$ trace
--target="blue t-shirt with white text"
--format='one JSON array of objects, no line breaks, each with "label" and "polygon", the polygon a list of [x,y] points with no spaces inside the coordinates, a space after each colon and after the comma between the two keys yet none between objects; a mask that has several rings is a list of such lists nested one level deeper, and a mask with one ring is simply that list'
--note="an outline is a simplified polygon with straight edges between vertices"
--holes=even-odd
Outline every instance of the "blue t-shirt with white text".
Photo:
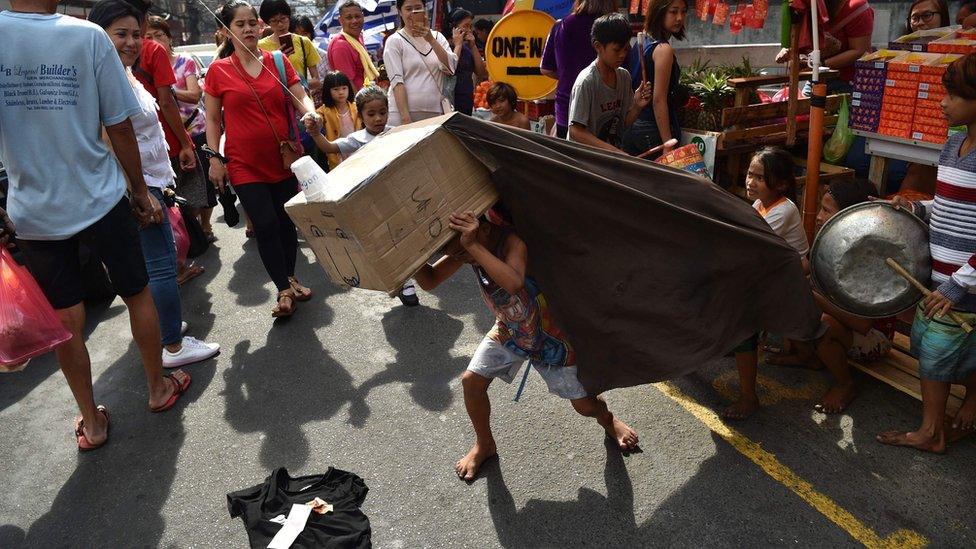
[{"label": "blue t-shirt with white text", "polygon": [[141,111],[117,52],[104,30],[89,22],[68,16],[23,13],[4,11],[0,13],[0,34],[3,44],[0,48],[0,155],[9,176],[7,211],[21,238],[29,240],[62,240],[73,236],[102,218],[123,198],[126,182],[116,160],[101,139],[101,126],[115,126]]}]

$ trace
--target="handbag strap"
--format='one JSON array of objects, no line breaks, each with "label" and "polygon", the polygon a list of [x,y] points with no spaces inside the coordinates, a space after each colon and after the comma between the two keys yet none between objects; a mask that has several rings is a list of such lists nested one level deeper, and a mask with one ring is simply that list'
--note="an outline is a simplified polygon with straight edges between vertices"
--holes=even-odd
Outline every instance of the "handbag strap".
[{"label": "handbag strap", "polygon": [[286,86],[286,74],[284,62],[284,56],[280,51],[276,51],[271,53],[277,69],[285,100],[285,106],[287,115],[289,132],[289,140],[294,141],[298,139],[297,135],[298,133],[296,125],[296,115],[294,107],[289,98],[290,93]]},{"label": "handbag strap", "polygon": [[[445,76],[443,72],[438,71],[440,74],[440,79],[426,62],[426,56],[433,52],[433,46],[431,46],[431,50],[426,54],[422,53],[413,43],[406,34],[403,33],[403,28],[396,32],[398,32],[403,40],[405,40],[421,57],[421,63],[427,70],[438,87],[438,91],[442,98],[447,100],[452,101],[443,94],[443,79]],[[438,63],[440,66],[440,62],[438,59]]]},{"label": "handbag strap", "polygon": [[255,89],[252,84],[248,81],[247,77],[238,65],[239,64],[235,58],[231,63],[249,89],[252,93],[257,102],[257,103],[277,140],[280,144],[282,140],[279,135]]},{"label": "handbag strap", "polygon": [[828,31],[833,32],[843,28],[854,19],[859,16],[870,8],[870,5],[866,2],[865,2],[855,9],[843,19],[834,24],[828,24]]}]

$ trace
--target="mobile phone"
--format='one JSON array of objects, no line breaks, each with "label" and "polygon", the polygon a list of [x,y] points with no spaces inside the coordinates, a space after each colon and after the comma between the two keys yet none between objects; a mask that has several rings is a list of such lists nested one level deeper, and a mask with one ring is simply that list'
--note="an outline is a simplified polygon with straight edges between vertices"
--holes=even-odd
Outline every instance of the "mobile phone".
[{"label": "mobile phone", "polygon": [[294,35],[290,33],[287,33],[278,37],[281,49],[284,52],[290,52],[295,50],[294,41]]}]

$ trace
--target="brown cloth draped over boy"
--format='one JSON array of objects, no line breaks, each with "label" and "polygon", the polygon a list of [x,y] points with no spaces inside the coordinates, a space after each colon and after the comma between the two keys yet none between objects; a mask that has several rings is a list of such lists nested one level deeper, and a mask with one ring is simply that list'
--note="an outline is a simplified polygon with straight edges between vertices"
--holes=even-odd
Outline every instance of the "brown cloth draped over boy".
[{"label": "brown cloth draped over boy", "polygon": [[485,122],[457,114],[445,122],[443,127],[457,137],[474,156],[486,165],[529,253],[529,268],[546,297],[552,312],[577,352],[580,381],[590,394],[682,376],[725,354],[761,329],[803,341],[820,335],[820,311],[814,302],[797,253],[744,201],[691,174],[569,142]]}]

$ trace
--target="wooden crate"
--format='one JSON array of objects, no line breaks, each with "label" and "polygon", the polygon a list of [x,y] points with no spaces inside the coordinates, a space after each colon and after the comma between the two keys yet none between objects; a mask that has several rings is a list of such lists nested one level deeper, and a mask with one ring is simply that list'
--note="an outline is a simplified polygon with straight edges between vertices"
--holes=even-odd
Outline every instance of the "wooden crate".
[{"label": "wooden crate", "polygon": [[[852,360],[848,361],[852,366],[885,383],[921,401],[921,391],[917,360],[908,354],[909,344],[908,336],[896,332],[891,352],[880,360],[868,363],[862,363]],[[947,415],[955,416],[962,404],[965,394],[965,389],[960,385],[952,385],[947,405]]]},{"label": "wooden crate", "polygon": [[[716,155],[722,158],[724,177],[715,174],[714,179],[718,182],[723,179],[728,182],[725,187],[733,193],[744,196],[742,183],[749,156],[764,146],[785,146],[787,142],[787,123],[785,119],[789,106],[787,102],[747,104],[759,87],[789,83],[789,75],[772,75],[729,79],[728,84],[735,89],[734,106],[723,109],[722,116],[723,132]],[[824,123],[825,127],[824,136],[829,135],[838,118],[836,114],[841,102],[841,95],[828,95]],[[796,137],[801,140],[806,138],[809,127],[809,120],[796,122]],[[807,99],[798,101],[796,116],[808,114],[811,102]],[[837,70],[821,71],[821,76],[825,79],[837,77]],[[800,79],[809,78],[810,72],[800,73]]]},{"label": "wooden crate", "polygon": [[[821,162],[820,165],[820,174],[818,194],[818,207],[820,201],[828,188],[830,183],[836,180],[853,178],[855,173],[853,169]],[[796,165],[803,169],[804,175],[796,177],[797,201],[797,207],[803,212],[804,197],[804,193],[806,182],[806,172],[807,164],[806,159],[795,158]]]}]

